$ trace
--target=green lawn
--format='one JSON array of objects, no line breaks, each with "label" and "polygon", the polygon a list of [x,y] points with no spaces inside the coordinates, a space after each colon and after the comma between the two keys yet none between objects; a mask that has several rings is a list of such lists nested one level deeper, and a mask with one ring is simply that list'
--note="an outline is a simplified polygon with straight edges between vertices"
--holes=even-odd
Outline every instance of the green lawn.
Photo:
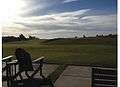
[{"label": "green lawn", "polygon": [[116,67],[116,57],[117,57],[116,53],[116,49],[117,49],[115,45],[111,45],[93,44],[68,44],[63,45],[49,44],[41,44],[41,42],[36,40],[37,41],[30,41],[18,42],[4,43],[3,46],[3,57],[13,54],[14,54],[15,49],[19,47],[23,48],[30,53],[33,59],[37,58],[41,56],[45,56],[46,57],[45,61],[49,63],[53,63],[66,64],[83,65],[102,66],[112,67]]}]

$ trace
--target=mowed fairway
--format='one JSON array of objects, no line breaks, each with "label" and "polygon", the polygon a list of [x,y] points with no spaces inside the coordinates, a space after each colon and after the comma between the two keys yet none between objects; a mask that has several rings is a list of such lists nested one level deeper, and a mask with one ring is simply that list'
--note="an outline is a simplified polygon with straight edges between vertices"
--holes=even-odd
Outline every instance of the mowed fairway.
[{"label": "mowed fairway", "polygon": [[20,47],[23,48],[30,53],[33,59],[37,58],[41,56],[45,56],[45,62],[49,63],[66,64],[82,65],[99,66],[116,67],[116,60],[117,54],[116,49],[117,51],[116,45],[99,44],[60,44],[44,44],[40,42],[42,41],[36,40],[32,40],[34,41],[30,41],[14,42],[4,43],[3,46],[3,57],[10,55],[13,55],[16,48]]}]

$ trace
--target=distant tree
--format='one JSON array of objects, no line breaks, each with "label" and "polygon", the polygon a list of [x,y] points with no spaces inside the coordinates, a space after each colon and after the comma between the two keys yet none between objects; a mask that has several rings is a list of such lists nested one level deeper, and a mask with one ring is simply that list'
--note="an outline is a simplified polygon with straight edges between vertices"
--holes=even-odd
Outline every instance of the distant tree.
[{"label": "distant tree", "polygon": [[97,37],[99,37],[98,33],[96,36]]},{"label": "distant tree", "polygon": [[30,41],[32,39],[34,38],[31,36],[29,36]]},{"label": "distant tree", "polygon": [[117,38],[117,35],[115,34],[109,34],[108,37],[113,38]]},{"label": "distant tree", "polygon": [[79,37],[75,36],[76,39]]},{"label": "distant tree", "polygon": [[19,35],[19,39],[20,41],[23,40],[27,40],[27,38],[22,34]]},{"label": "distant tree", "polygon": [[109,33],[108,37],[112,37],[114,35],[110,34]]},{"label": "distant tree", "polygon": [[84,36],[83,34],[83,38],[86,38],[85,34]]},{"label": "distant tree", "polygon": [[28,40],[29,39],[30,40],[37,39],[39,39],[34,36],[29,36]]},{"label": "distant tree", "polygon": [[7,37],[2,37],[2,42],[7,42],[18,41],[18,38],[13,36],[5,36]]}]

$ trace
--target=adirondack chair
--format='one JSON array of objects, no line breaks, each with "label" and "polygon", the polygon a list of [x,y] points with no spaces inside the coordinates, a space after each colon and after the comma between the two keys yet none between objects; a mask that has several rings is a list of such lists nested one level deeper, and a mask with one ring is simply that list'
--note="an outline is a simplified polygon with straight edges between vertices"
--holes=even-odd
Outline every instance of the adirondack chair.
[{"label": "adirondack chair", "polygon": [[[45,78],[42,73],[42,69],[44,57],[41,57],[33,61],[31,61],[31,57],[29,53],[24,50],[24,49],[19,48],[15,50],[17,51],[15,53],[17,61],[17,62],[19,66],[19,72],[16,73],[13,78],[15,78],[19,75],[22,80],[22,78],[21,73],[25,71],[26,76],[30,79],[32,79],[37,72],[40,71],[40,76],[42,76],[42,78]],[[34,63],[39,64],[39,67],[35,70],[34,70],[32,64]],[[31,75],[28,74],[28,71],[34,71],[33,74]],[[14,62],[16,62],[15,60]]]},{"label": "adirondack chair", "polygon": [[90,87],[117,87],[117,69],[115,68],[107,68],[103,67],[105,68],[101,67],[92,67],[92,86]]},{"label": "adirondack chair", "polygon": [[[6,75],[5,77],[7,78],[3,78],[3,81],[7,81],[7,83],[8,87],[13,87],[11,86],[13,83],[13,81],[17,80],[17,77],[20,76],[22,82],[23,79],[21,73],[24,72],[25,72],[25,73],[28,78],[26,79],[30,79],[29,80],[34,78],[35,75],[39,72],[40,72],[40,77],[41,75],[42,79],[45,79],[44,75],[42,73],[42,69],[44,57],[37,58],[37,59],[32,61],[30,57],[29,53],[25,52],[27,54],[21,54],[21,53],[19,54],[15,53],[16,57],[17,60],[15,60],[11,61],[11,57],[12,57],[14,56],[9,56],[3,59],[2,62],[5,61],[6,65],[6,66],[2,68],[3,71],[2,72],[6,71]],[[35,69],[33,69],[33,64],[37,65],[38,67]],[[28,71],[32,71],[32,74],[28,74]],[[17,66],[19,66],[19,68],[17,71]],[[20,50],[22,49],[18,49],[16,50]]]}]

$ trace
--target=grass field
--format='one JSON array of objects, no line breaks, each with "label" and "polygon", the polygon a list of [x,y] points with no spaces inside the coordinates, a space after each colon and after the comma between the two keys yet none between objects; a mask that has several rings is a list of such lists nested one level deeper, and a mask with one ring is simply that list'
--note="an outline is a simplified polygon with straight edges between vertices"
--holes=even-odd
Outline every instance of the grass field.
[{"label": "grass field", "polygon": [[[38,40],[34,40],[30,41],[23,41],[4,43],[3,46],[3,57],[13,54],[14,54],[15,49],[19,47],[23,48],[30,53],[33,59],[37,58],[41,56],[45,56],[46,57],[45,60],[47,63],[67,64],[82,65],[99,66],[116,67],[116,63],[117,51],[116,53],[117,48],[115,44],[112,43],[115,43],[113,39],[113,41],[111,40],[109,40],[109,43],[105,42],[105,44],[99,43],[101,44],[95,43],[97,44],[89,44],[87,41],[87,44],[81,43],[73,44],[75,43],[74,41],[70,41],[72,44],[66,43],[68,44],[63,44],[63,42],[62,40],[62,44],[58,44],[57,45],[58,41],[54,43],[53,42],[49,44],[50,43],[44,44],[46,43],[42,43],[43,39],[42,41]],[[110,42],[111,41],[112,44],[109,44]],[[68,40],[67,42],[69,42]]]}]

